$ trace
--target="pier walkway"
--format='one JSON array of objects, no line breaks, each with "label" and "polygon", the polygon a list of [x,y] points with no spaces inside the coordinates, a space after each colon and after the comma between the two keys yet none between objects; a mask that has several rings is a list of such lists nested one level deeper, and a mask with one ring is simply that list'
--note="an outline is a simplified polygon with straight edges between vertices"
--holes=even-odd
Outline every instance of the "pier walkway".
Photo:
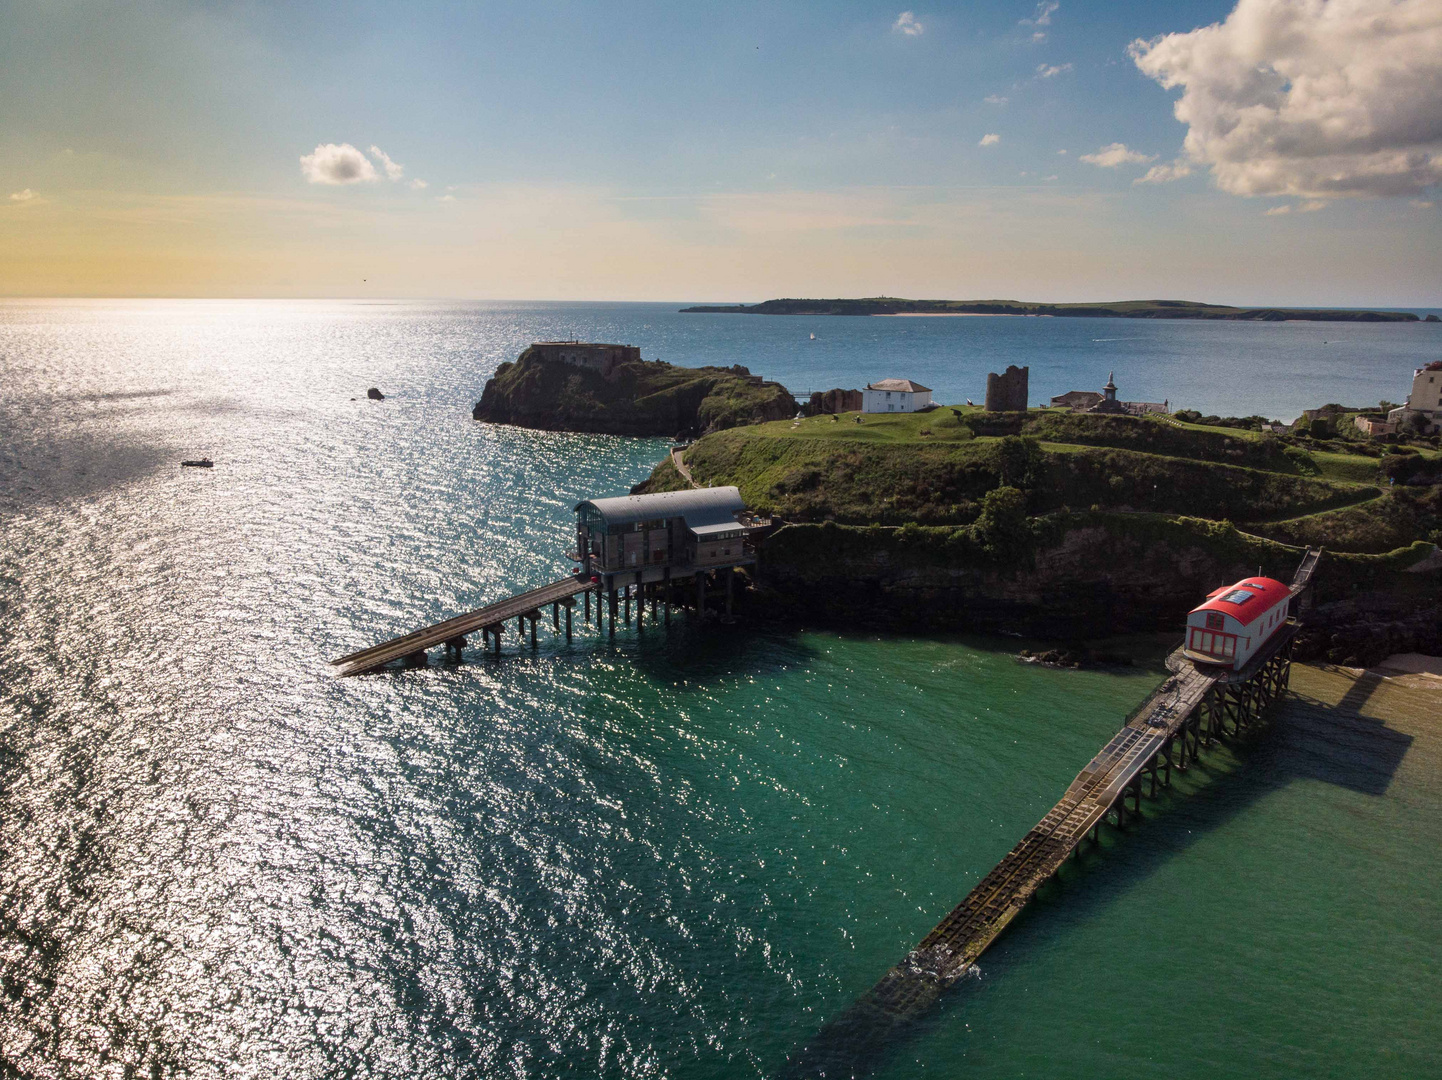
[{"label": "pier walkway", "polygon": [[465,635],[478,631],[499,634],[500,628],[510,619],[532,619],[532,632],[540,608],[548,605],[565,605],[569,609],[573,597],[596,587],[587,577],[571,575],[537,589],[516,595],[465,614],[336,659],[329,662],[340,669],[337,674],[347,676],[372,671],[389,663],[407,658],[438,645],[463,645]]},{"label": "pier walkway", "polygon": [[[1122,727],[1076,777],[1058,802],[927,936],[845,1012],[828,1023],[789,1063],[785,1076],[859,1076],[895,1033],[918,1019],[947,989],[965,975],[986,949],[1073,853],[1113,814],[1119,827],[1127,821],[1129,796],[1132,814],[1139,815],[1144,782],[1150,779],[1151,793],[1170,784],[1172,768],[1185,769],[1211,741],[1236,733],[1256,718],[1287,685],[1291,652],[1299,624],[1291,618],[1241,671],[1190,662],[1178,647],[1166,660],[1173,674],[1129,716]],[[1322,551],[1309,548],[1289,588],[1294,600],[1308,587]]]}]

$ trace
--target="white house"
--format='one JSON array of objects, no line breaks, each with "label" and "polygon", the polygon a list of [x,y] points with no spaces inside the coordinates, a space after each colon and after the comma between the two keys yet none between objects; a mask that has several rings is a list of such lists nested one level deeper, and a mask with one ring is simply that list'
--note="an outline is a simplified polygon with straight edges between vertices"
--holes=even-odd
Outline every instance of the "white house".
[{"label": "white house", "polygon": [[913,381],[905,379],[885,379],[866,386],[863,396],[863,413],[915,412],[931,405],[931,390]]},{"label": "white house", "polygon": [[1386,420],[1393,424],[1400,422],[1409,413],[1422,413],[1424,433],[1442,429],[1442,361],[1434,361],[1414,371],[1414,382],[1406,404],[1389,412]]}]

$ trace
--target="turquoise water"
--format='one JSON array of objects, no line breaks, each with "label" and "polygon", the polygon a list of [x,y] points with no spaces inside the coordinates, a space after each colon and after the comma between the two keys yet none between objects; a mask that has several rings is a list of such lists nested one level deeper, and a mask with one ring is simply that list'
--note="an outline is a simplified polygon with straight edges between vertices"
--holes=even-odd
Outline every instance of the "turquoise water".
[{"label": "turquoise water", "polygon": [[[540,649],[374,678],[333,680],[325,659],[557,574],[574,501],[634,484],[664,451],[662,442],[537,433],[473,424],[468,413],[486,373],[535,336],[621,338],[670,359],[741,362],[791,382],[789,329],[768,320],[696,321],[651,306],[403,306],[205,303],[0,305],[0,732],[0,1060],[30,1076],[764,1076],[897,961],[1043,813],[1159,672],[1059,672],[1015,663],[1017,641],[706,628],[541,640]],[[1146,825],[1068,870],[983,958],[980,978],[967,983],[881,1066],[885,1076],[1426,1076],[1442,1045],[1435,999],[1442,759],[1435,735],[1341,728],[1294,708],[1238,756],[1218,755],[1154,808]],[[831,320],[888,337],[887,353],[915,377],[936,344],[907,353],[918,320]],[[938,320],[933,326],[1055,328],[1033,369],[1064,360],[1073,329],[1061,320]],[[1187,356],[1204,355],[1212,326],[1140,327]],[[826,384],[856,385],[872,347],[862,336]],[[1351,399],[1343,376],[1310,397]],[[213,471],[179,470],[179,458],[214,457]]]}]

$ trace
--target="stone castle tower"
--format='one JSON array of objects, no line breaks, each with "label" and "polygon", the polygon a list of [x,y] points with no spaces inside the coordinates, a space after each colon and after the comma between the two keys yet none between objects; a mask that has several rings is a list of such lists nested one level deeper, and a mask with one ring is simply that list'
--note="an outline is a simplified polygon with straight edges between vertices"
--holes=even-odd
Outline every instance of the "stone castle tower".
[{"label": "stone castle tower", "polygon": [[1029,367],[1008,366],[1003,374],[990,373],[987,377],[985,407],[988,412],[1025,411],[1027,407],[1028,393]]}]

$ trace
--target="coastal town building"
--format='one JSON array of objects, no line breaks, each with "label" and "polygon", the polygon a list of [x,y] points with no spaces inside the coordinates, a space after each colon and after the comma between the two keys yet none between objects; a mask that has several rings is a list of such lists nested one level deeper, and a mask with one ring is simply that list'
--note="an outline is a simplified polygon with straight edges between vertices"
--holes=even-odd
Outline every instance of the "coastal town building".
[{"label": "coastal town building", "polygon": [[575,505],[577,546],[574,553],[584,576],[599,578],[605,592],[628,585],[671,580],[717,569],[752,564],[756,561],[755,541],[770,527],[770,520],[751,515],[735,486],[727,486],[587,500]]},{"label": "coastal town building", "polygon": [[1072,391],[1051,398],[1050,404],[1054,407],[1065,407],[1074,412],[1142,416],[1152,414],[1170,414],[1169,399],[1161,403],[1122,401],[1117,398],[1118,389],[1114,380],[1114,372],[1110,372],[1107,383],[1100,394],[1087,391]]},{"label": "coastal town building", "polygon": [[608,378],[616,366],[625,363],[642,361],[639,347],[629,345],[594,343],[574,341],[545,341],[533,343],[529,350],[539,359],[557,361],[596,371]]},{"label": "coastal town building", "polygon": [[1067,408],[1075,412],[1087,412],[1102,401],[1104,396],[1101,392],[1087,391],[1070,391],[1065,394],[1054,396],[1050,399],[1050,406]]},{"label": "coastal town building", "polygon": [[985,409],[990,412],[1023,412],[1027,409],[1028,395],[1029,367],[1017,367],[1013,365],[1007,367],[1003,374],[989,373],[987,379],[985,401]]},{"label": "coastal town building", "polygon": [[931,406],[931,390],[910,379],[883,379],[866,387],[863,394],[863,411],[867,413],[910,412],[920,411]]},{"label": "coastal town building", "polygon": [[1397,429],[1396,423],[1389,420],[1380,420],[1359,415],[1353,419],[1357,429],[1364,434],[1373,437],[1382,435],[1395,434]]},{"label": "coastal town building", "polygon": [[1442,432],[1442,361],[1434,361],[1414,371],[1414,380],[1406,404],[1388,412],[1387,421],[1400,427],[1406,422],[1414,426],[1422,434]]}]

